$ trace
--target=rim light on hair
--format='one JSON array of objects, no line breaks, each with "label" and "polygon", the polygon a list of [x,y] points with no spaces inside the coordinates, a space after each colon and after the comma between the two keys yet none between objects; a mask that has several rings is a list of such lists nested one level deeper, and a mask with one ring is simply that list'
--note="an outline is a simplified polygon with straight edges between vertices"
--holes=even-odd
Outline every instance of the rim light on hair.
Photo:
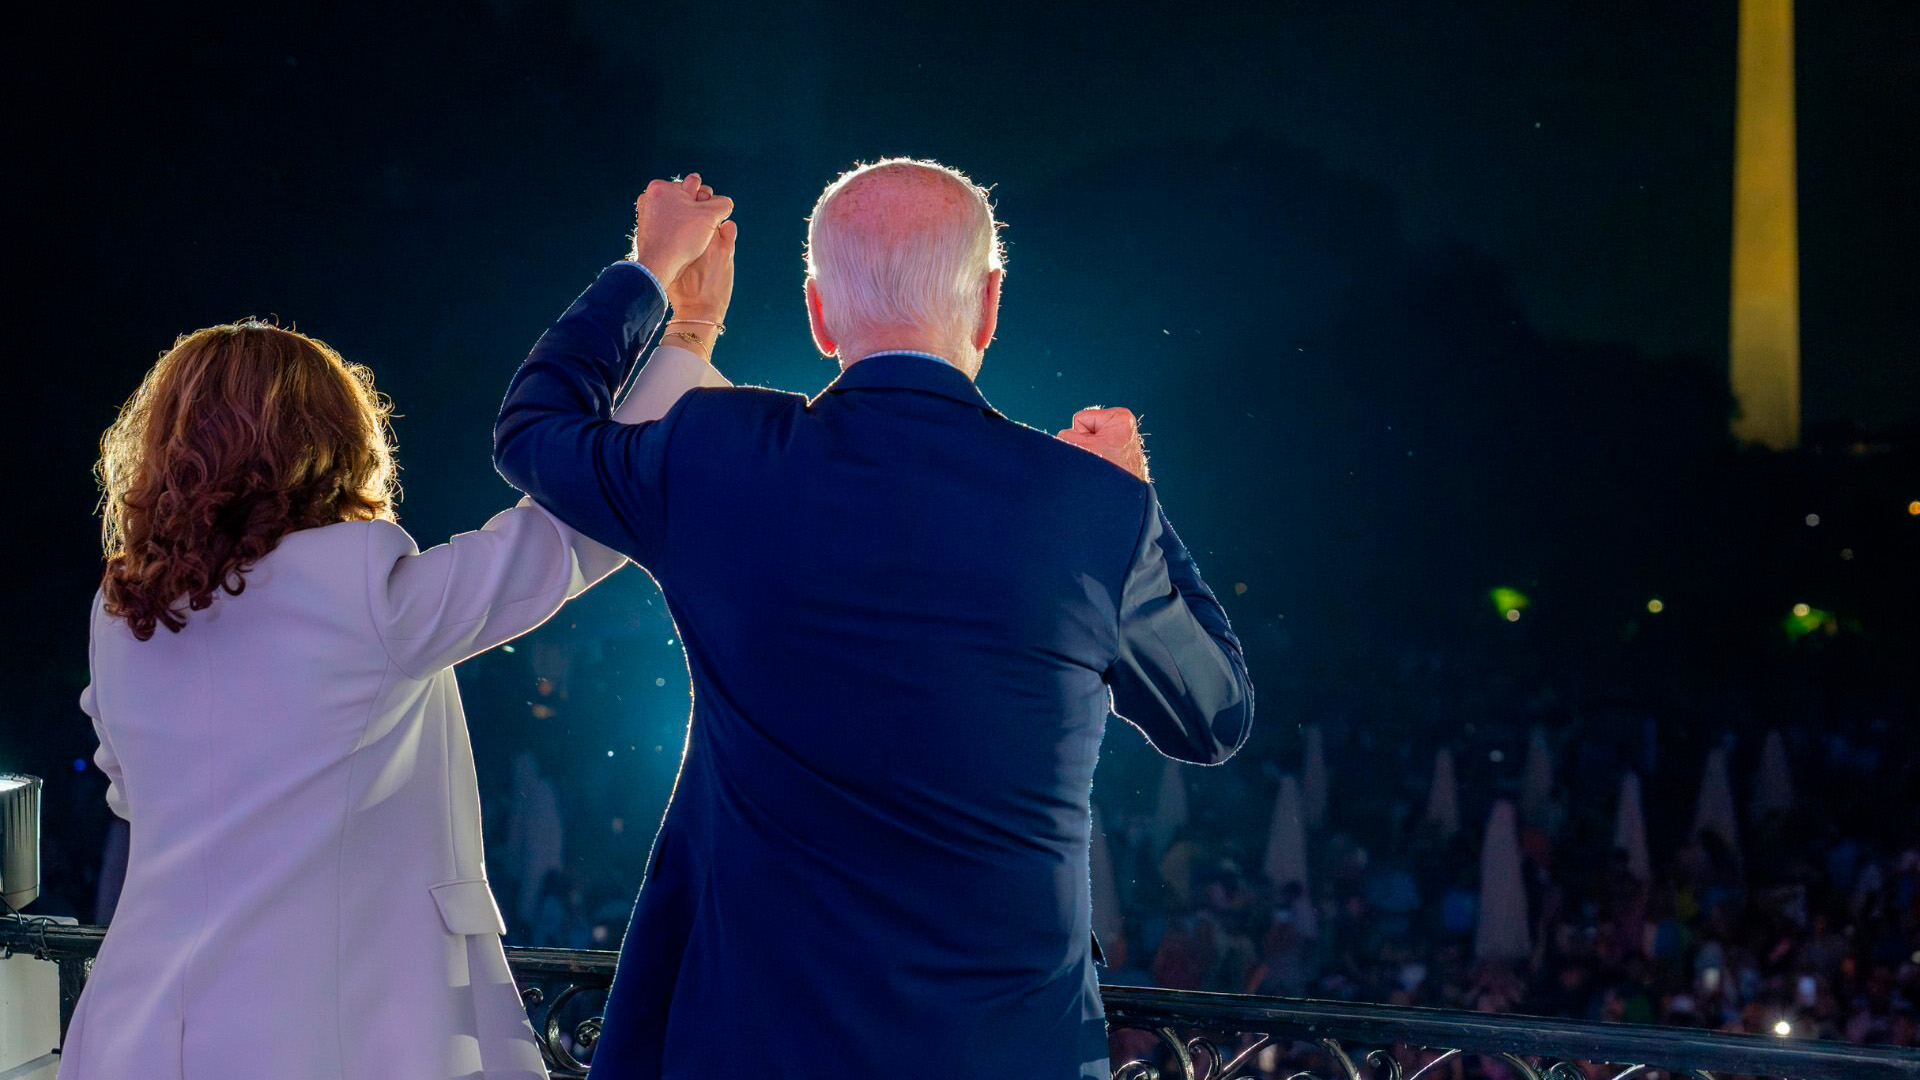
[{"label": "rim light on hair", "polygon": [[[897,157],[859,165],[841,175],[823,191],[810,216],[806,257],[807,274],[819,290],[833,334],[840,339],[862,338],[882,328],[916,327],[950,338],[965,338],[977,324],[988,273],[1004,268],[1004,249],[988,192],[960,171],[934,161]],[[913,210],[903,219],[868,206],[875,180],[922,189],[913,200]]]},{"label": "rim light on hair", "polygon": [[102,585],[106,613],[126,619],[135,637],[146,641],[160,625],[178,633],[191,611],[205,610],[219,590],[240,594],[247,570],[290,532],[349,520],[391,518],[398,493],[389,420],[391,405],[376,391],[368,368],[347,362],[325,343],[288,329],[250,320],[203,329],[183,336],[158,360],[103,436],[97,474],[103,489],[102,533],[106,562]]}]

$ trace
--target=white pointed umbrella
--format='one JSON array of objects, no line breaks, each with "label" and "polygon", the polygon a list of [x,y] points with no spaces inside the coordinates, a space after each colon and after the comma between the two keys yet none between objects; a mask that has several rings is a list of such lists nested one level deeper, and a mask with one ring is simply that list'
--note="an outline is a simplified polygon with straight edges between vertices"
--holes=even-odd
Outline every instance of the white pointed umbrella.
[{"label": "white pointed umbrella", "polygon": [[1729,776],[1726,748],[1717,747],[1709,753],[1700,787],[1693,829],[1694,837],[1709,832],[1716,833],[1728,846],[1737,859],[1739,855],[1739,837]]},{"label": "white pointed umbrella", "polygon": [[1322,729],[1317,725],[1309,725],[1304,729],[1305,745],[1302,786],[1303,806],[1307,825],[1315,829],[1325,824],[1329,800],[1329,784]]},{"label": "white pointed umbrella", "polygon": [[1646,882],[1651,880],[1650,856],[1647,844],[1641,782],[1636,773],[1629,770],[1622,777],[1613,843],[1615,849],[1626,851],[1627,870],[1637,881]]},{"label": "white pointed umbrella", "polygon": [[1531,954],[1528,908],[1523,878],[1516,810],[1512,802],[1501,800],[1495,803],[1489,818],[1482,852],[1480,898],[1474,956],[1484,960],[1523,960]]},{"label": "white pointed umbrella", "polygon": [[1304,891],[1309,891],[1305,825],[1300,787],[1294,775],[1283,775],[1280,781],[1270,821],[1269,833],[1262,868],[1266,877],[1276,886],[1283,886],[1289,882],[1298,882]]},{"label": "white pointed umbrella", "polygon": [[1112,950],[1124,934],[1116,877],[1110,850],[1098,807],[1092,810],[1092,829],[1090,853],[1090,870],[1093,931]]},{"label": "white pointed umbrella", "polygon": [[521,920],[529,920],[534,916],[547,873],[564,868],[564,824],[555,787],[541,772],[532,753],[522,752],[512,762],[514,803],[508,825],[503,864],[518,880],[517,907]]},{"label": "white pointed umbrella", "polygon": [[1763,744],[1760,767],[1753,802],[1753,818],[1757,821],[1769,816],[1789,813],[1794,807],[1793,787],[1784,738],[1778,729],[1768,732]]},{"label": "white pointed umbrella", "polygon": [[1546,826],[1549,822],[1553,788],[1553,765],[1546,735],[1542,727],[1534,726],[1530,732],[1527,752],[1523,768],[1520,813],[1522,820],[1530,826]]},{"label": "white pointed umbrella", "polygon": [[1168,758],[1164,762],[1151,829],[1154,859],[1158,859],[1173,842],[1176,835],[1189,819],[1186,783],[1177,763]]},{"label": "white pointed umbrella", "polygon": [[1450,838],[1459,831],[1459,806],[1456,770],[1450,748],[1442,747],[1435,754],[1433,774],[1425,816],[1425,820],[1433,824],[1442,838]]}]

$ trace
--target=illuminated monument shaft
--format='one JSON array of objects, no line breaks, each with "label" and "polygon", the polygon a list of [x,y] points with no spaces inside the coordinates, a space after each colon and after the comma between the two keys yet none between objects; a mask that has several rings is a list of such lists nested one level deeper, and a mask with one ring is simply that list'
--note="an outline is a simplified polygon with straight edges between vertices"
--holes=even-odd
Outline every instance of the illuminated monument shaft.
[{"label": "illuminated monument shaft", "polygon": [[1735,187],[1730,324],[1731,382],[1741,410],[1733,430],[1740,439],[1778,449],[1789,449],[1798,443],[1800,427],[1799,329],[1793,32],[1792,0],[1741,0],[1739,27]]}]

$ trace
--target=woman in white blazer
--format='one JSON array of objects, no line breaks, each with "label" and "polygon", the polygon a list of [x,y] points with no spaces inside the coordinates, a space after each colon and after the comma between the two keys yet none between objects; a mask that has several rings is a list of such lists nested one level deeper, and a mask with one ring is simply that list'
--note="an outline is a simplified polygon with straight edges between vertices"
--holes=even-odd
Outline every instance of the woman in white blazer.
[{"label": "woman in white blazer", "polygon": [[[546,1073],[499,940],[504,927],[484,873],[480,804],[453,664],[532,629],[623,561],[526,501],[424,553],[391,518],[392,472],[384,408],[366,373],[312,338],[252,321],[190,333],[161,358],[102,443],[109,567],[91,622],[92,681],[81,699],[97,730],[111,808],[131,823],[131,851],[122,898],[66,1037],[61,1080],[403,1080],[544,1078]],[[632,422],[657,417],[691,386],[726,384],[705,359],[705,325],[692,322],[651,356],[615,417]],[[667,289],[680,313],[720,322],[731,290],[732,226]]]}]

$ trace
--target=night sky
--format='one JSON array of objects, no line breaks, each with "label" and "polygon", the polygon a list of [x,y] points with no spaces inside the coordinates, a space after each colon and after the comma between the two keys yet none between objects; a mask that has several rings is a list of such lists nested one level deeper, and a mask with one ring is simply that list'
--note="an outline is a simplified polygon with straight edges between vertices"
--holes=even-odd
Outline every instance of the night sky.
[{"label": "night sky", "polygon": [[[1437,490],[1473,512],[1559,484],[1559,465],[1516,442],[1476,443],[1447,425],[1563,427],[1563,439],[1668,426],[1668,400],[1697,422],[1724,376],[1736,15],[1734,1],[1166,5],[1158,14],[1110,5],[652,5],[608,1],[400,4],[353,2],[304,5],[62,7],[13,44],[12,357],[16,403],[6,454],[32,478],[7,527],[21,575],[6,653],[10,706],[0,766],[91,748],[72,700],[85,679],[85,607],[98,575],[93,445],[145,368],[178,332],[247,315],[276,315],[368,364],[398,404],[405,523],[424,544],[478,524],[513,496],[489,465],[490,424],[506,380],[537,334],[625,243],[633,196],[649,178],[697,169],[738,203],[741,270],[719,365],[736,380],[814,391],[834,372],[809,346],[799,297],[804,215],[821,186],[852,162],[894,153],[937,157],[993,185],[1011,254],[1000,341],[988,355],[981,387],[1010,416],[1051,430],[1082,404],[1127,404],[1144,413],[1168,505],[1217,584],[1252,583],[1234,617],[1254,621],[1350,587],[1384,593],[1406,582],[1329,576],[1332,561],[1399,560],[1372,511],[1330,507],[1334,478],[1354,478],[1378,504]],[[1920,420],[1913,183],[1920,6],[1856,1],[1801,7],[1798,42],[1805,397],[1807,426],[1896,430]],[[577,609],[637,633],[651,585],[628,573]],[[1465,587],[1478,581],[1480,537],[1450,534],[1439,509],[1428,528]],[[1637,371],[1606,413],[1555,412],[1541,401],[1590,398]],[[1649,471],[1669,449],[1649,436]]]}]

